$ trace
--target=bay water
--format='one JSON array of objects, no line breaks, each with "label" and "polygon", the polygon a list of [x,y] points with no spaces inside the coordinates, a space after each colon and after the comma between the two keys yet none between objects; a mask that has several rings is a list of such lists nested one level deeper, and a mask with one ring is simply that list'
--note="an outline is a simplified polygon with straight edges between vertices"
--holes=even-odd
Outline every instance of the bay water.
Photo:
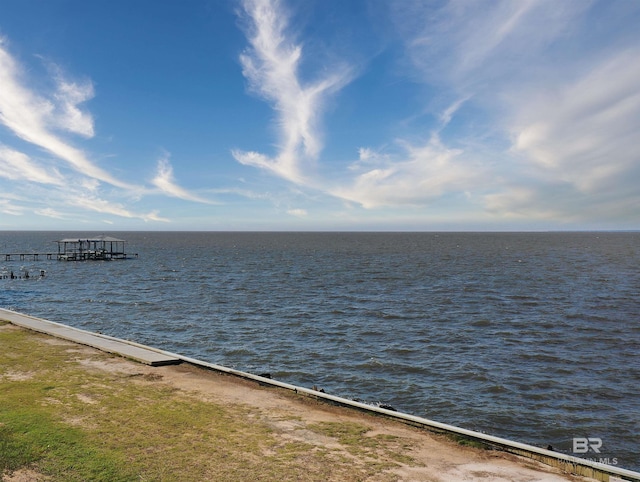
[{"label": "bay water", "polygon": [[[517,441],[640,471],[640,232],[442,233],[112,232],[0,232],[0,307],[137,342],[252,373],[269,373],[275,379],[374,404],[383,403],[403,412]],[[4,253],[57,253],[56,239],[89,238],[97,233],[125,239],[127,252],[138,257],[126,260],[73,262],[13,257],[6,261]],[[582,439],[601,439],[602,446],[584,450]]]}]

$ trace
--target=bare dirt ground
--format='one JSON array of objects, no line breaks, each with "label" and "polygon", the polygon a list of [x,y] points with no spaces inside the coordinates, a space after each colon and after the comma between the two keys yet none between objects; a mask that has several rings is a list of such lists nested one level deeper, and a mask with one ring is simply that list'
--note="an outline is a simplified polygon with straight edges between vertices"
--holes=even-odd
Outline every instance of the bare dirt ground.
[{"label": "bare dirt ground", "polygon": [[[275,436],[290,442],[301,442],[319,447],[359,464],[370,464],[370,458],[357,459],[361,456],[343,444],[339,439],[314,428],[319,424],[325,423],[366,426],[369,430],[366,435],[381,440],[393,441],[394,450],[400,449],[408,456],[399,463],[395,458],[392,468],[381,469],[381,473],[365,480],[430,481],[554,482],[567,481],[588,481],[592,479],[564,474],[553,468],[531,460],[492,450],[463,446],[443,436],[397,422],[351,409],[333,406],[309,397],[295,394],[283,389],[261,386],[255,382],[185,364],[161,367],[150,367],[116,356],[96,358],[96,350],[53,338],[48,338],[47,343],[68,345],[68,352],[90,372],[102,372],[128,376],[132,383],[138,383],[143,387],[149,384],[162,384],[202,401],[221,404],[227,407],[250,407],[250,413],[259,418],[261,423],[267,423]],[[30,469],[17,471],[1,480],[8,482],[43,481],[48,479]],[[382,464],[389,452],[381,449],[380,456]],[[0,326],[0,330],[15,329],[9,325]]]},{"label": "bare dirt ground", "polygon": [[332,450],[342,450],[345,457],[353,456],[336,441],[305,428],[309,425],[320,422],[335,422],[363,424],[372,428],[368,435],[389,435],[405,440],[415,464],[395,470],[399,481],[451,481],[455,480],[476,481],[545,481],[588,480],[568,477],[546,466],[524,459],[498,452],[461,446],[443,437],[427,433],[422,430],[341,407],[337,407],[302,396],[292,397],[278,389],[259,387],[255,382],[207,371],[187,364],[154,368],[139,365],[120,359],[113,359],[101,367],[107,370],[133,371],[148,377],[162,377],[161,381],[178,389],[195,393],[204,400],[211,400],[219,403],[250,405],[260,411],[261,415],[282,438],[321,445],[329,445]]}]

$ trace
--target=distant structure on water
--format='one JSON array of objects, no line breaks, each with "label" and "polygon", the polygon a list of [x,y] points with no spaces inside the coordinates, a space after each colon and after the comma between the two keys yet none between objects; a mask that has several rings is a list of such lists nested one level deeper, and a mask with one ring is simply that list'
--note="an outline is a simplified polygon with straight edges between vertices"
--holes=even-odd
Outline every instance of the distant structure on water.
[{"label": "distant structure on water", "polygon": [[58,247],[57,259],[69,261],[102,260],[127,259],[127,255],[125,251],[125,240],[119,239],[112,237],[101,235],[93,238],[81,239],[64,239],[57,241]]}]

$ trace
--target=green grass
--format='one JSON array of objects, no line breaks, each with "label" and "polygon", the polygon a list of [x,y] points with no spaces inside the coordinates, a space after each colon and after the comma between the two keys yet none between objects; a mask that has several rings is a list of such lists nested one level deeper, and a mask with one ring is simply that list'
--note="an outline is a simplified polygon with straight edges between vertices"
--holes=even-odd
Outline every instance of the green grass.
[{"label": "green grass", "polygon": [[25,442],[24,437],[21,438],[18,433],[14,433],[14,431],[9,429],[5,423],[0,428],[0,474],[8,471],[12,471],[37,461],[41,456],[35,445]]},{"label": "green grass", "polygon": [[[62,480],[85,480],[108,481],[131,480],[133,476],[122,456],[94,441],[83,431],[64,422],[60,413],[70,415],[74,411],[63,401],[71,396],[78,375],[67,369],[60,370],[61,357],[55,348],[44,345],[38,358],[20,355],[25,347],[25,332],[17,331],[8,334],[4,333],[1,338],[3,347],[10,347],[4,351],[10,355],[0,360],[0,374],[5,374],[1,381],[2,389],[0,396],[0,474],[36,464],[47,474]],[[67,375],[68,379],[52,384],[58,378],[52,374],[56,372]]]},{"label": "green grass", "polygon": [[466,437],[461,435],[449,434],[448,437],[460,445],[470,447],[488,450],[492,450],[491,446],[479,440],[474,439],[469,437]]},{"label": "green grass", "polygon": [[37,463],[44,473],[57,477],[61,480],[90,480],[103,481],[131,480],[133,474],[127,470],[123,459],[112,451],[90,443],[81,431],[55,421],[48,414],[12,407],[4,407],[0,412],[0,417],[3,421],[3,426],[0,432],[0,472],[9,472]]}]

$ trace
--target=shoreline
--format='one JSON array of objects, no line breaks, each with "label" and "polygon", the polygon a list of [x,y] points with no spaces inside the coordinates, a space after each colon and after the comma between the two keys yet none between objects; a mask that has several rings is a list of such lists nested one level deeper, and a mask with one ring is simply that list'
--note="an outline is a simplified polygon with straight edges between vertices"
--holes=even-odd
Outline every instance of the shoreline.
[{"label": "shoreline", "polygon": [[[210,388],[205,397],[211,397],[225,385],[225,389],[235,393],[228,402],[253,404],[255,409],[264,409],[271,404],[273,408],[278,407],[286,401],[301,419],[318,417],[318,412],[331,413],[327,423],[335,416],[360,423],[366,418],[371,430],[379,431],[383,427],[391,426],[414,440],[409,446],[427,444],[433,452],[440,454],[439,458],[421,456],[421,461],[414,466],[404,467],[388,474],[396,473],[399,477],[391,480],[453,480],[464,477],[472,477],[464,480],[482,480],[473,478],[473,473],[478,471],[470,465],[480,463],[487,476],[493,474],[495,480],[521,480],[517,477],[530,477],[522,480],[594,480],[570,475],[585,467],[592,469],[594,463],[579,458],[580,465],[574,465],[571,471],[564,465],[564,472],[532,460],[497,450],[483,450],[454,443],[444,435],[434,434],[434,431],[447,432],[465,436],[466,444],[470,440],[485,442],[495,440],[499,442],[504,440],[429,421],[377,407],[368,406],[301,387],[297,387],[254,375],[241,372],[145,347],[154,352],[181,359],[181,364],[146,365],[109,354],[110,363],[127,368],[153,378],[158,375],[175,389],[190,392],[198,392],[205,385]],[[22,318],[41,321],[53,328],[48,334],[60,336],[54,332],[66,326],[0,309],[0,319],[7,319],[18,326]],[[610,480],[607,473],[595,472],[590,475],[596,480]],[[113,343],[114,338],[73,329]],[[514,472],[506,478],[500,478],[506,464]],[[507,441],[516,448],[524,450],[531,446]],[[117,340],[128,347],[143,347],[135,343]],[[450,468],[449,477],[439,467],[444,464]],[[500,443],[492,443],[493,448],[499,447]],[[563,455],[550,453],[558,459]],[[418,429],[407,424],[423,426]],[[632,475],[640,475],[617,469]],[[532,479],[532,473],[540,476]],[[46,333],[46,329],[35,329]],[[231,389],[231,385],[236,387],[235,391]],[[532,448],[538,452],[543,449]],[[113,354],[118,351],[109,349]],[[0,372],[0,381],[4,380]],[[475,461],[469,465],[468,460]],[[126,357],[126,353],[119,354]]]}]

